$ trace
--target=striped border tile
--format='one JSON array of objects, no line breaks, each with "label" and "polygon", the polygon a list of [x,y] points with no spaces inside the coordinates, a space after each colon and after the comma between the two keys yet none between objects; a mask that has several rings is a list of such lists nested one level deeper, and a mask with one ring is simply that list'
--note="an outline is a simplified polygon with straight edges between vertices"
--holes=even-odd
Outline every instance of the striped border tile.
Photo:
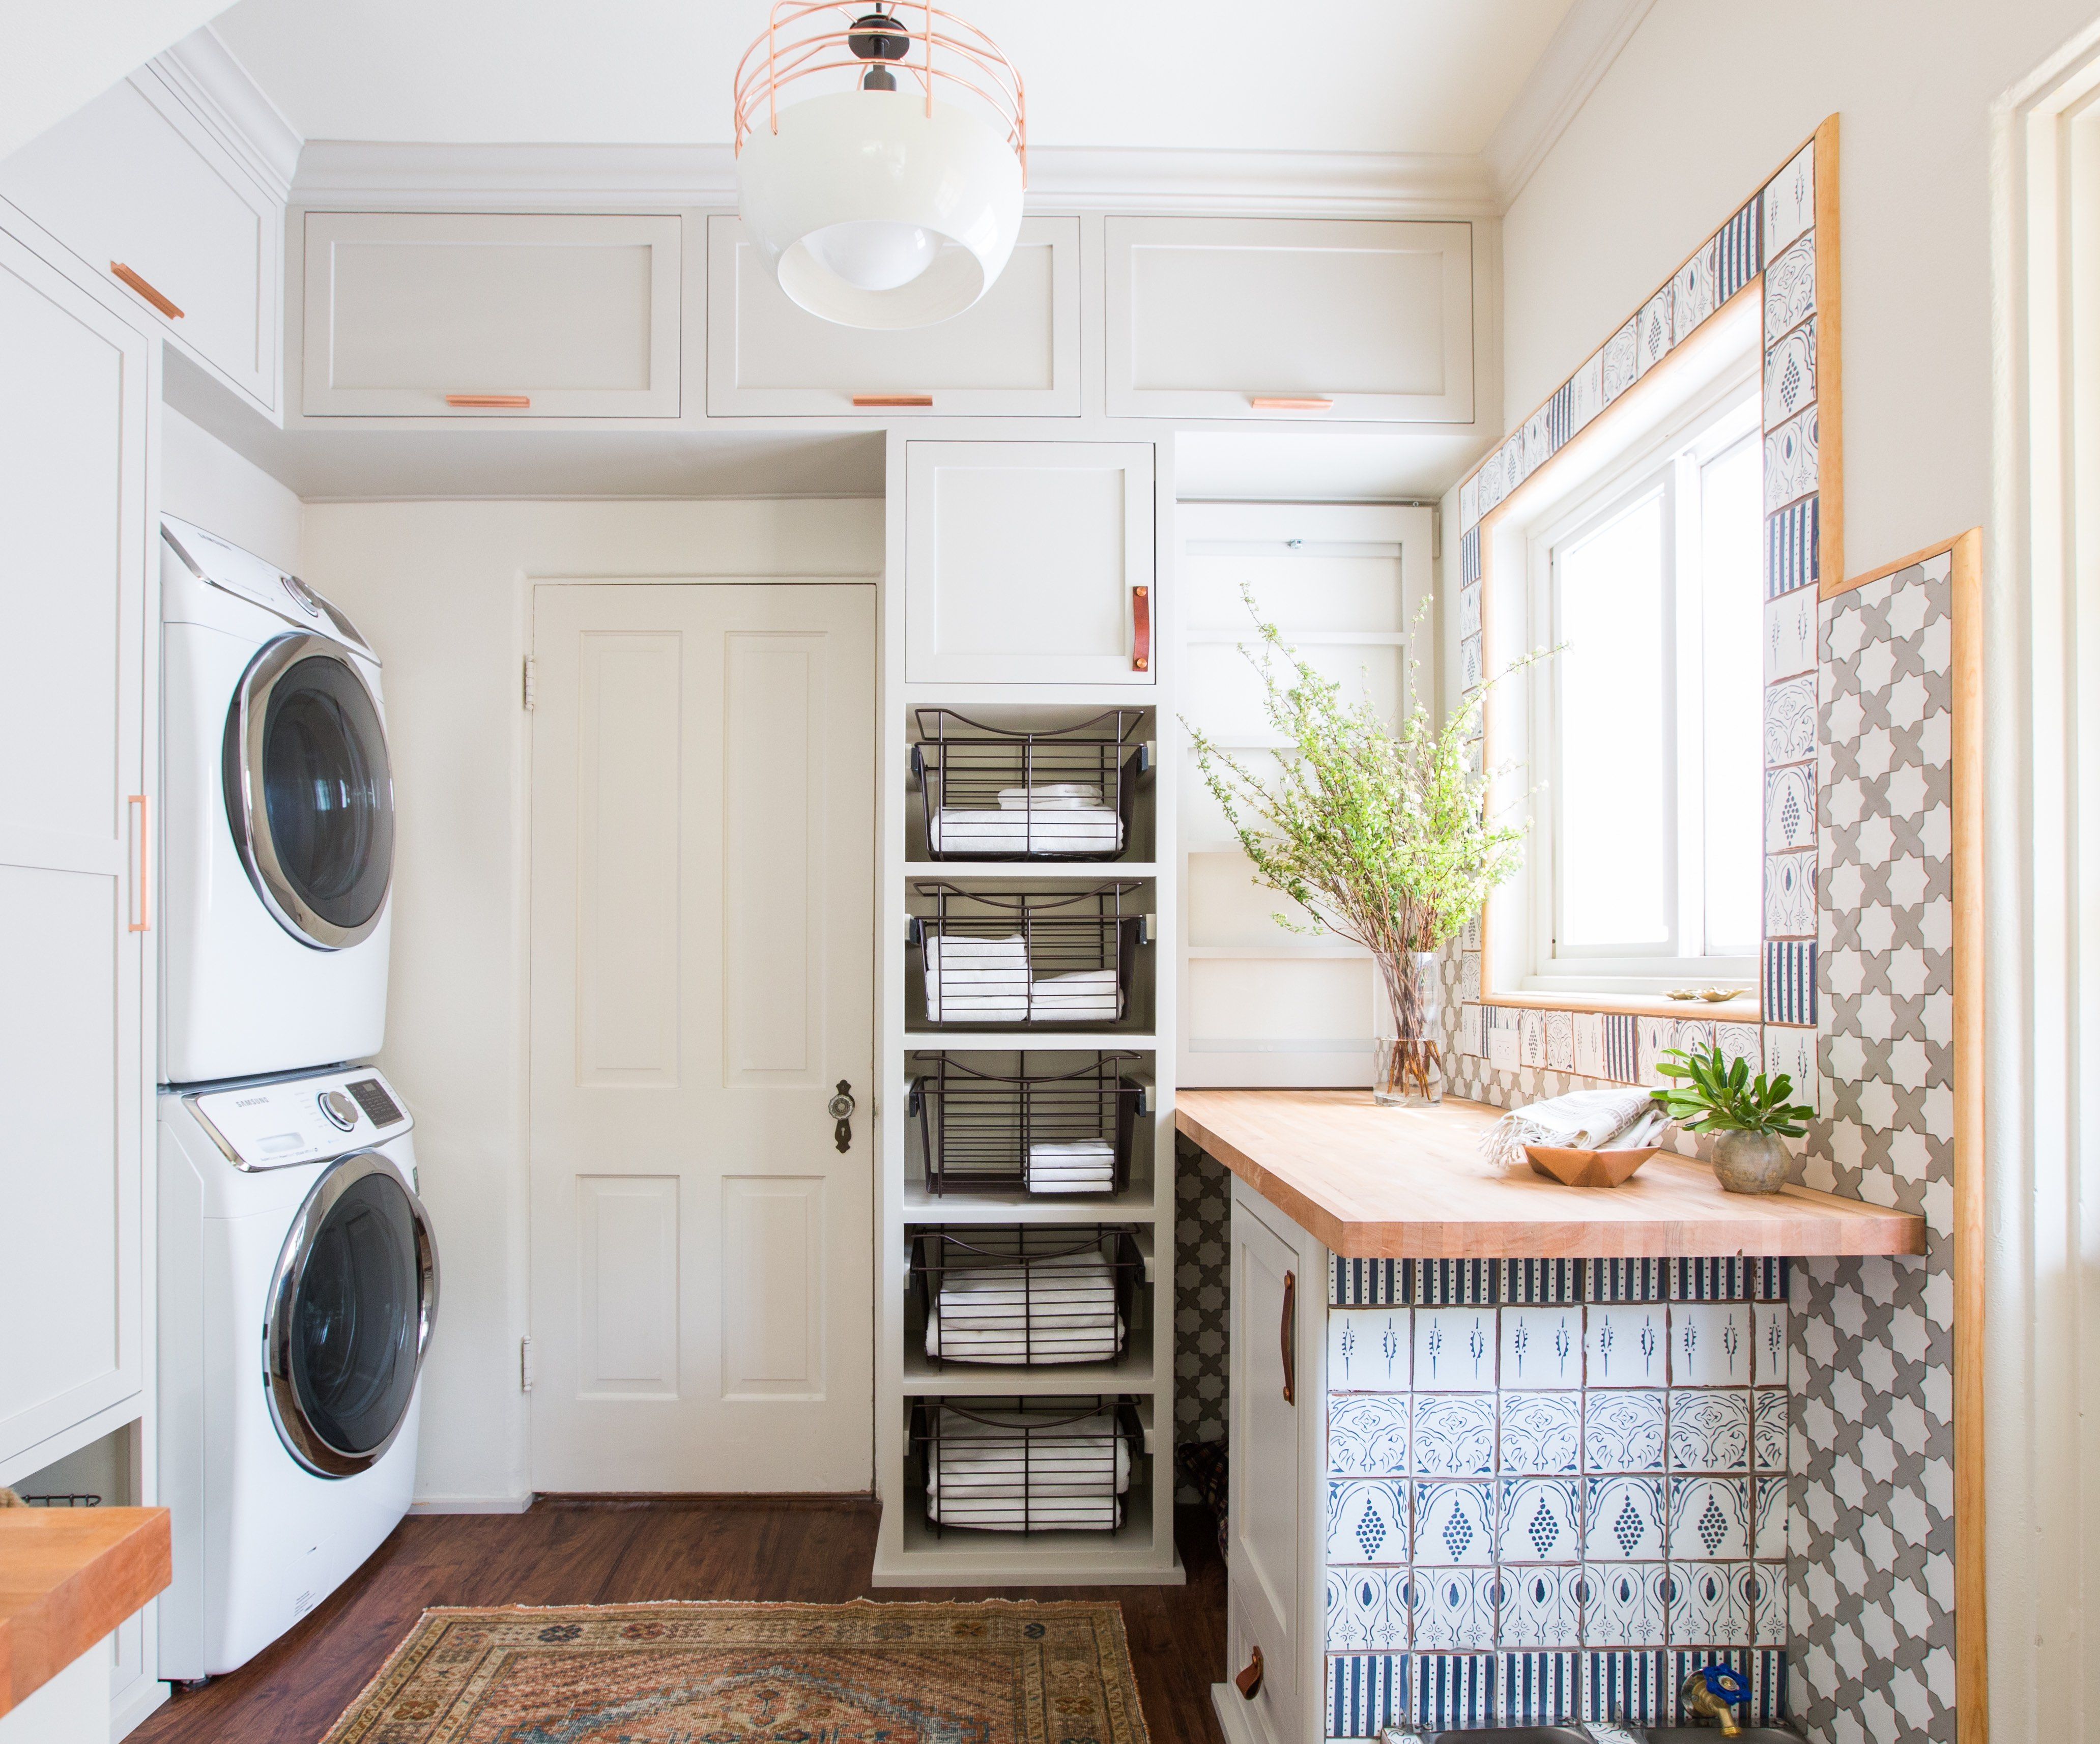
[{"label": "striped border tile", "polygon": [[1816,943],[1811,941],[1767,941],[1763,943],[1763,1014],[1769,1022],[1785,1025],[1813,1026],[1818,1022],[1815,984]]},{"label": "striped border tile", "polygon": [[1695,1671],[1710,1665],[1724,1665],[1736,1672],[1752,1689],[1753,1697],[1749,1709],[1738,1708],[1739,1719],[1756,1720],[1756,1690],[1750,1649],[1716,1646],[1674,1649],[1670,1655],[1670,1673],[1668,1697],[1672,1714],[1679,1724],[1691,1724],[1679,1710],[1679,1693],[1685,1680]]},{"label": "striped border tile", "polygon": [[1461,587],[1469,586],[1479,581],[1481,576],[1479,528],[1476,527],[1467,530],[1460,539],[1461,565]]},{"label": "striped border tile", "polygon": [[1784,1301],[1790,1299],[1790,1261],[1784,1257],[1762,1257],[1749,1261],[1752,1269],[1750,1293],[1753,1300]]},{"label": "striped border tile", "polygon": [[1414,1301],[1420,1305],[1478,1305],[1495,1304],[1498,1300],[1502,1267],[1498,1261],[1483,1260],[1425,1259],[1410,1262],[1415,1269]]},{"label": "striped border tile", "polygon": [[1583,1720],[1648,1726],[1671,1723],[1676,1713],[1675,1689],[1668,1684],[1668,1649],[1658,1649],[1590,1650],[1584,1654]]},{"label": "striped border tile", "polygon": [[1592,1303],[1661,1302],[1668,1299],[1666,1261],[1657,1259],[1595,1259],[1586,1261],[1585,1300]]},{"label": "striped border tile", "polygon": [[1717,234],[1714,269],[1716,308],[1723,304],[1762,270],[1763,263],[1759,208],[1761,196],[1753,196],[1729,220]]},{"label": "striped border tile", "polygon": [[1607,1075],[1621,1083],[1637,1082],[1637,1019],[1630,1014],[1604,1013],[1604,1056]]},{"label": "striped border tile", "polygon": [[1414,1655],[1414,1720],[1425,1729],[1432,1731],[1485,1728],[1495,1724],[1495,1654],[1418,1654]]},{"label": "striped border tile", "polygon": [[1577,1720],[1582,1714],[1581,1656],[1577,1649],[1502,1653],[1497,1722],[1502,1726],[1561,1724]]},{"label": "striped border tile", "polygon": [[1666,1261],[1669,1300],[1675,1301],[1742,1301],[1752,1299],[1752,1271],[1760,1262],[1740,1256],[1705,1258],[1680,1258]]},{"label": "striped border tile", "polygon": [[1582,1300],[1584,1262],[1571,1259],[1511,1260],[1501,1262],[1502,1273],[1501,1300],[1507,1305],[1575,1304]]},{"label": "striped border tile", "polygon": [[1386,1724],[1407,1720],[1408,1675],[1406,1654],[1353,1654],[1329,1657],[1326,1664],[1325,1712],[1327,1737],[1340,1738],[1371,1737]]},{"label": "striped border tile", "polygon": [[1820,581],[1820,491],[1793,503],[1766,517],[1765,591],[1767,598]]},{"label": "striped border tile", "polygon": [[1413,1261],[1399,1259],[1344,1258],[1339,1256],[1330,1256],[1330,1305],[1335,1306],[1405,1305],[1414,1301]]}]

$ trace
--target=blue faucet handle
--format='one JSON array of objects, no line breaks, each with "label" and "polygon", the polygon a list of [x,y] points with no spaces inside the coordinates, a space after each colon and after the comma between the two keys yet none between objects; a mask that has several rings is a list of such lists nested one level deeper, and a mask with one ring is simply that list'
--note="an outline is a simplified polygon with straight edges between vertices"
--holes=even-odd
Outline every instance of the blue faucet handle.
[{"label": "blue faucet handle", "polygon": [[1743,1703],[1750,1701],[1752,1693],[1749,1683],[1740,1673],[1724,1663],[1713,1662],[1703,1668],[1701,1673],[1710,1691],[1732,1703]]}]

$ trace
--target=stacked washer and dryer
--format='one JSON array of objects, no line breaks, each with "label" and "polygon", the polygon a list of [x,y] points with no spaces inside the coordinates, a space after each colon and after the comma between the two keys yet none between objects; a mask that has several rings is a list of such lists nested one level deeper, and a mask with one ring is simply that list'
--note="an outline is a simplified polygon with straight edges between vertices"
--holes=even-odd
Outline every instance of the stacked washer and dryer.
[{"label": "stacked washer and dryer", "polygon": [[406,1512],[413,1490],[421,1366],[437,1310],[439,1258],[417,1192],[411,1119],[381,1071],[354,1063],[377,1052],[384,1031],[395,812],[376,655],[342,614],[296,579],[202,529],[169,516],[162,521],[162,784],[159,1144],[159,1467],[161,1499],[172,1509],[174,1580],[160,1604],[160,1676],[185,1682],[233,1670],[289,1627],[365,1561]]}]

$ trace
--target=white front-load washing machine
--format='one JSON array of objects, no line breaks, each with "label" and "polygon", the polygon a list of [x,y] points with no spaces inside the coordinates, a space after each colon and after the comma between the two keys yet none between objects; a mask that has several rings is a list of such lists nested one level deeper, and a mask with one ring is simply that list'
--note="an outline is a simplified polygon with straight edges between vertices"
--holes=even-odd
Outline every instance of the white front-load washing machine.
[{"label": "white front-load washing machine", "polygon": [[160,1083],[192,1084],[369,1057],[383,1040],[394,842],[394,801],[377,656],[341,612],[296,579],[192,523],[162,518],[162,772]]},{"label": "white front-load washing machine", "polygon": [[297,1623],[369,1556],[406,1513],[414,1489],[420,1372],[439,1304],[439,1258],[429,1220],[417,1197],[410,1119],[378,1071],[355,1067],[167,1090],[159,1096],[159,1499],[172,1511],[173,1581],[160,1602],[160,1677],[186,1682],[235,1669]]}]

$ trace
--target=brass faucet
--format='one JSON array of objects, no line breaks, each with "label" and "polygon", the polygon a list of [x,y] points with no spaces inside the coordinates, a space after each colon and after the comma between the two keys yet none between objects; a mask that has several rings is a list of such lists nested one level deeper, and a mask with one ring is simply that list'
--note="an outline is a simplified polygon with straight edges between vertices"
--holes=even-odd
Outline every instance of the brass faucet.
[{"label": "brass faucet", "polygon": [[1724,1738],[1736,1738],[1743,1730],[1735,1712],[1736,1704],[1749,1699],[1749,1692],[1740,1675],[1725,1665],[1712,1664],[1690,1673],[1680,1689],[1680,1703],[1696,1720],[1714,1721]]}]

